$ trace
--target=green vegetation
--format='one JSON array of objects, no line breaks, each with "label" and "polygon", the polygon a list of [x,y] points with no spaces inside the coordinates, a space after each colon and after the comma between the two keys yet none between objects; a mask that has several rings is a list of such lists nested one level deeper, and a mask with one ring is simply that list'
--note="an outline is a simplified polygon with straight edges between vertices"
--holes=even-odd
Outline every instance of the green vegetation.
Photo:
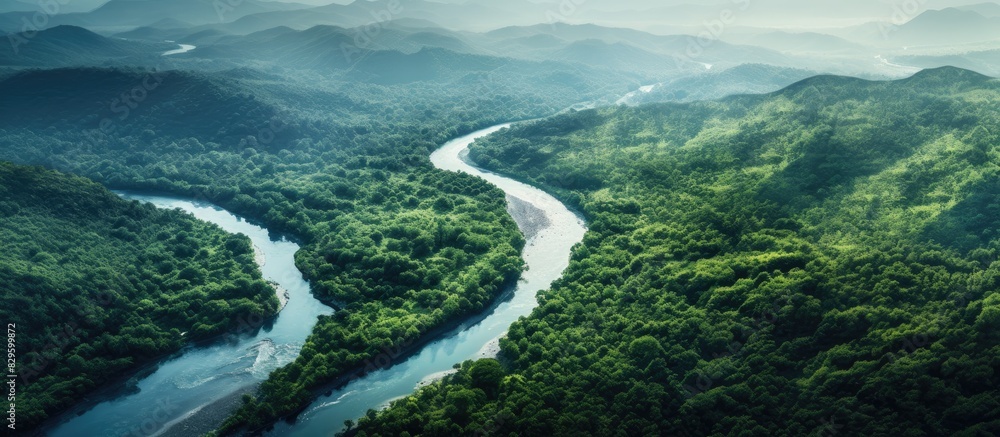
[{"label": "green vegetation", "polygon": [[566,275],[540,296],[541,307],[511,327],[502,343],[501,361],[466,362],[455,375],[399,401],[383,413],[370,412],[352,432],[360,436],[433,435],[991,435],[1000,430],[1000,233],[1000,135],[1000,82],[961,70],[943,68],[891,83],[832,77],[811,78],[772,95],[729,98],[721,101],[585,111],[519,126],[482,140],[473,147],[473,158],[486,167],[539,184],[578,206],[587,215],[591,230],[575,251]]},{"label": "green vegetation", "polygon": [[[262,426],[305,405],[321,387],[380,354],[414,342],[418,337],[484,310],[521,271],[523,238],[507,213],[503,192],[474,177],[438,171],[429,163],[428,154],[445,140],[504,120],[535,117],[586,99],[592,83],[559,84],[566,77],[542,68],[536,77],[461,73],[457,79],[389,86],[340,82],[334,79],[306,82],[241,68],[216,75],[174,71],[153,74],[136,70],[78,69],[19,72],[0,82],[0,92],[13,103],[0,109],[0,157],[24,163],[43,164],[94,179],[111,187],[172,192],[209,200],[238,214],[261,220],[271,229],[288,233],[303,241],[296,263],[313,285],[315,295],[343,310],[320,320],[295,362],[274,372],[248,404],[225,424],[225,431]],[[159,84],[131,107],[127,115],[101,105],[144,83]],[[104,118],[112,119],[112,129],[99,129]]]},{"label": "green vegetation", "polygon": [[17,406],[18,426],[29,429],[99,386],[136,370],[137,366],[176,351],[189,342],[248,327],[250,322],[274,315],[279,304],[274,289],[261,278],[248,237],[232,235],[181,212],[159,210],[152,206],[124,200],[92,181],[32,167],[24,167],[0,162],[0,285],[0,321],[16,324],[18,389]]}]

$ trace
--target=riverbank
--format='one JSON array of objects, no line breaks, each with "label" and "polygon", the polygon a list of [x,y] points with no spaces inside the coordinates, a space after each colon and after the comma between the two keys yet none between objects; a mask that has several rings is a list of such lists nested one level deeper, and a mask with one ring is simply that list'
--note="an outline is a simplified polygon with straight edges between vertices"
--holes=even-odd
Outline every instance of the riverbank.
[{"label": "riverbank", "polygon": [[[260,268],[263,277],[273,287],[280,304],[276,312],[268,317],[249,317],[239,320],[236,329],[211,338],[189,342],[174,353],[151,360],[137,373],[131,373],[101,388],[67,411],[49,420],[41,433],[58,436],[93,435],[111,435],[122,429],[139,429],[167,433],[175,425],[191,431],[190,423],[219,421],[223,418],[213,419],[213,410],[230,408],[247,390],[254,390],[270,371],[291,361],[312,329],[308,322],[333,311],[310,294],[309,286],[295,266],[294,257],[300,246],[287,238],[276,238],[270,230],[207,202],[179,197],[175,193],[164,196],[132,191],[116,191],[121,197],[151,203],[160,208],[184,210],[199,219],[213,223],[230,233],[247,235],[253,244],[255,262]],[[156,403],[167,399],[171,402],[169,410],[157,409]],[[156,429],[152,429],[148,419],[154,415]],[[218,424],[212,424],[204,428],[210,432]]]},{"label": "riverbank", "polygon": [[[274,288],[277,297],[279,301],[279,305],[275,313],[280,313],[288,303],[290,299],[290,295],[288,291],[281,286],[278,282],[268,280],[268,284]],[[254,252],[254,258],[255,262],[262,271],[267,261],[266,255],[260,247],[253,243],[252,247]]]},{"label": "riverbank", "polygon": [[[495,174],[486,175],[459,160],[457,154],[473,140],[502,128],[498,126],[453,140],[442,146],[434,164],[443,170],[461,171],[482,177],[502,189],[508,198],[508,212],[526,237],[521,254],[528,268],[518,274],[509,275],[490,303],[478,312],[471,312],[423,333],[415,340],[369,358],[332,381],[310,390],[314,401],[254,432],[259,434],[276,425],[275,435],[309,436],[336,431],[346,419],[358,419],[369,408],[376,408],[391,400],[410,394],[424,377],[451,369],[454,364],[495,354],[499,349],[498,340],[513,322],[529,314],[537,305],[537,293],[559,277],[569,262],[570,249],[583,238],[586,228],[582,220],[554,197],[538,189]],[[84,420],[75,420],[64,431],[108,429],[110,424],[129,423],[144,416],[142,405],[151,399],[170,397],[180,400],[178,413],[164,420],[163,436],[176,431],[184,434],[208,432],[238,407],[242,394],[253,391],[260,381],[249,381],[238,389],[231,384],[247,375],[247,368],[268,361],[262,368],[266,372],[294,357],[299,351],[291,349],[310,333],[312,328],[304,323],[303,307],[310,312],[316,299],[294,264],[295,245],[283,240],[275,241],[265,229],[249,229],[248,224],[224,210],[195,202],[155,198],[157,206],[190,210],[203,220],[230,223],[223,228],[235,233],[243,233],[267,249],[268,259],[260,260],[255,249],[255,261],[263,262],[266,277],[289,283],[294,297],[274,327],[260,331],[260,338],[241,340],[216,351],[194,351],[190,357],[179,358],[142,385],[142,393],[123,400],[126,404],[100,408]],[[275,348],[255,349],[257,341],[272,339],[284,347],[283,359],[274,360]],[[283,423],[289,419],[296,422],[294,426]],[[184,387],[176,385],[177,381],[185,381]],[[323,396],[335,392],[334,399]],[[150,201],[151,196],[138,196]]]},{"label": "riverbank", "polygon": [[550,227],[551,223],[543,210],[536,207],[530,203],[512,195],[507,195],[508,206],[507,211],[516,222],[526,241],[530,241],[544,229]]},{"label": "riverbank", "polygon": [[424,335],[423,341],[390,352],[394,354],[405,348],[406,353],[388,363],[381,356],[373,360],[383,367],[368,372],[367,377],[362,373],[348,374],[317,390],[325,396],[317,396],[313,402],[269,427],[258,428],[258,433],[268,428],[270,435],[293,437],[323,435],[343,429],[342,423],[364,416],[367,410],[382,407],[393,400],[412,395],[415,388],[435,380],[461,362],[497,355],[499,351],[499,341],[512,323],[530,314],[538,306],[537,295],[559,277],[569,264],[572,247],[581,241],[586,232],[586,225],[582,218],[553,196],[535,187],[498,174],[481,170],[464,159],[470,144],[479,138],[501,130],[510,124],[502,124],[448,141],[431,155],[431,162],[440,170],[465,173],[483,179],[502,190],[508,200],[508,212],[526,237],[521,256],[526,266],[511,292],[476,317],[461,319]]},{"label": "riverbank", "polygon": [[187,437],[201,435],[211,432],[233,412],[242,405],[242,397],[246,394],[253,394],[259,387],[259,383],[238,390],[223,398],[210,403],[202,407],[179,420],[164,426],[165,430],[153,435],[159,437]]},{"label": "riverbank", "polygon": [[369,359],[357,366],[344,372],[335,379],[310,390],[312,401],[308,404],[287,415],[278,418],[263,427],[252,430],[242,430],[245,434],[256,435],[261,435],[272,430],[275,425],[284,422],[292,423],[318,399],[325,396],[329,396],[333,391],[343,388],[356,380],[363,378],[371,373],[390,368],[406,361],[423,351],[426,345],[453,337],[480,323],[491,315],[503,304],[511,299],[518,284],[520,273],[506,279],[500,293],[487,308],[468,317],[460,317],[435,328],[430,329],[416,340],[408,343],[404,343],[377,356]]}]

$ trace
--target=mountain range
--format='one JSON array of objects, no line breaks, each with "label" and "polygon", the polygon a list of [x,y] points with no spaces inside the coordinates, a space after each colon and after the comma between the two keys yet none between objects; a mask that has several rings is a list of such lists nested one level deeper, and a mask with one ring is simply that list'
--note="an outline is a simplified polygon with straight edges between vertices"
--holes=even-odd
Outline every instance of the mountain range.
[{"label": "mountain range", "polygon": [[43,67],[55,67],[75,65],[104,65],[145,64],[155,63],[163,52],[176,48],[175,44],[160,42],[150,42],[107,38],[82,28],[73,26],[58,26],[35,33],[24,33],[12,34],[7,38],[12,44],[0,44],[0,66]]}]

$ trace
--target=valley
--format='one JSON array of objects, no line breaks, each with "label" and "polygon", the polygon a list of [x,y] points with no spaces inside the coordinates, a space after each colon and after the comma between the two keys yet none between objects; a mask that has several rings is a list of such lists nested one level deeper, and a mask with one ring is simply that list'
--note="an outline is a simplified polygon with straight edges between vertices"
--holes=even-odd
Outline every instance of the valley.
[{"label": "valley", "polygon": [[16,433],[30,435],[837,435],[989,435],[1000,431],[997,321],[997,113],[1000,4],[975,0],[929,2],[676,0],[574,1],[397,0],[221,1],[89,0],[69,3],[11,0],[0,9],[0,178],[0,323],[16,324]]}]

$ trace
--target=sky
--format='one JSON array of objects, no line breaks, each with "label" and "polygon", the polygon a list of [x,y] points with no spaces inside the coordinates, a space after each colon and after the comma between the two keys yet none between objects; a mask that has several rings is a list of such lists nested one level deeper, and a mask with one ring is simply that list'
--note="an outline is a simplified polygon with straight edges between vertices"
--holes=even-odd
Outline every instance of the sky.
[{"label": "sky", "polygon": [[[491,13],[479,13],[476,17],[476,30],[559,21],[575,24],[592,23],[616,27],[629,27],[661,34],[686,33],[697,31],[723,18],[730,18],[732,27],[761,28],[779,28],[789,30],[801,30],[850,27],[873,22],[893,22],[908,21],[926,10],[981,3],[987,0],[418,0],[449,4],[474,4]],[[107,0],[58,0],[61,13],[82,11],[94,9]],[[9,9],[13,5],[36,5],[41,0],[0,0],[0,12],[7,10],[24,10],[22,8]],[[336,3],[345,4],[354,0],[270,0],[317,5]],[[465,20],[452,17],[451,22],[438,24],[459,28]],[[518,2],[533,2],[534,7],[524,5]],[[397,0],[405,6],[407,2],[416,0]],[[206,2],[235,0],[201,0]],[[159,2],[169,2],[173,0],[155,0]]]},{"label": "sky", "polygon": [[[990,0],[523,0],[542,5],[547,5],[559,16],[565,16],[568,22],[592,22],[604,18],[625,17],[629,12],[648,11],[643,16],[648,19],[654,19],[665,25],[702,25],[727,9],[738,12],[741,22],[737,25],[797,28],[850,26],[875,21],[893,21],[901,15],[910,18],[926,10],[988,2]],[[441,3],[475,3],[495,8],[514,3],[509,0],[426,0]],[[617,20],[622,25],[647,29],[651,24],[650,20],[634,23],[631,18]],[[313,4],[348,3],[352,0],[283,0]],[[611,12],[612,16],[605,16],[604,12]]]}]

